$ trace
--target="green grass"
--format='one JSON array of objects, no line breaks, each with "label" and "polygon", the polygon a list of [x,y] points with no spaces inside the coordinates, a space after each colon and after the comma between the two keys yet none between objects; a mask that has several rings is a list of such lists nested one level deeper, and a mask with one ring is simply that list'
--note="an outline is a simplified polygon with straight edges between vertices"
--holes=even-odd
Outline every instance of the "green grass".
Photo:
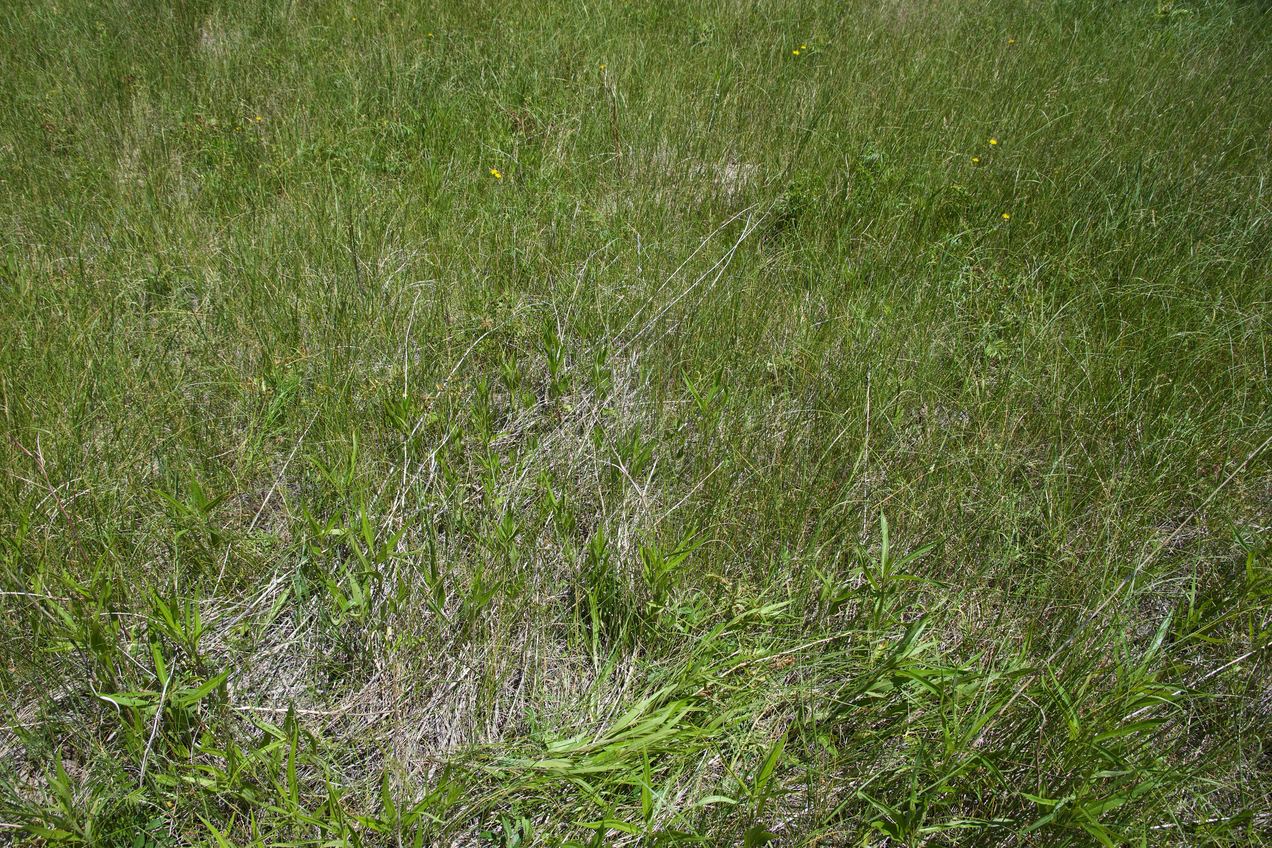
[{"label": "green grass", "polygon": [[1272,804],[1272,534],[1268,352],[1272,255],[1272,14],[1262,2],[823,2],[819,0],[492,3],[13,0],[0,8],[0,811],[0,840],[33,845],[173,846],[638,845],[1268,845]]}]

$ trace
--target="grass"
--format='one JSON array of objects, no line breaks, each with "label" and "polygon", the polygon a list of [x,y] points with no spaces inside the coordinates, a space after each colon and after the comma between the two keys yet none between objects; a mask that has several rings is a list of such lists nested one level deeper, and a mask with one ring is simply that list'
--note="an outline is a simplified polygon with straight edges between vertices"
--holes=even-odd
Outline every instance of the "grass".
[{"label": "grass", "polygon": [[612,2],[471,3],[13,0],[0,10],[0,677],[0,839],[31,845],[175,846],[634,845],[1268,845],[1270,676],[1269,282],[1272,278],[1272,16],[1261,2]]}]

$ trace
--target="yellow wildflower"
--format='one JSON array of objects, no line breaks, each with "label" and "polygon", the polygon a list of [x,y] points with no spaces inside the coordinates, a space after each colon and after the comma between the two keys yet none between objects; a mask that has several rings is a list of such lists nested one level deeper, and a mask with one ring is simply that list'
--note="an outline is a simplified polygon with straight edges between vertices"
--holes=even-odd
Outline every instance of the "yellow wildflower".
[{"label": "yellow wildflower", "polygon": [[794,49],[791,53],[795,56],[799,56],[800,54],[800,50],[798,49]]},{"label": "yellow wildflower", "polygon": [[1007,221],[1011,219],[1011,214],[1008,212],[1004,212],[1000,215],[1004,221]]},{"label": "yellow wildflower", "polygon": [[981,161],[980,156],[974,156],[970,158],[973,165],[979,165]]},{"label": "yellow wildflower", "polygon": [[489,170],[490,175],[496,179],[502,179],[503,177],[502,173],[496,168],[491,167]]},{"label": "yellow wildflower", "polygon": [[998,142],[997,138],[991,137],[988,141],[990,146],[997,146]]}]

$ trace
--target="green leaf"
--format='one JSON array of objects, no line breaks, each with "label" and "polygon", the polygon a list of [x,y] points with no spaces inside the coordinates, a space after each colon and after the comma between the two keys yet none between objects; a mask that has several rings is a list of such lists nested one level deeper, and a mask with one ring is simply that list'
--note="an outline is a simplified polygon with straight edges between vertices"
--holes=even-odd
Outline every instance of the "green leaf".
[{"label": "green leaf", "polygon": [[119,706],[135,708],[152,706],[159,697],[159,693],[146,690],[141,691],[118,693],[97,693],[98,698],[112,704]]},{"label": "green leaf", "polygon": [[181,707],[188,707],[196,704],[226,681],[230,673],[227,669],[194,689],[182,689],[175,692],[172,699],[174,704]]},{"label": "green leaf", "polygon": [[1107,828],[1095,822],[1083,822],[1078,825],[1098,840],[1106,848],[1115,848],[1117,843],[1112,834]]},{"label": "green leaf", "polygon": [[744,844],[745,848],[764,845],[778,838],[778,835],[759,825],[748,828],[744,835]]},{"label": "green leaf", "polygon": [[196,815],[209,831],[215,840],[218,848],[235,848],[228,839],[225,834],[200,814],[196,813]]},{"label": "green leaf", "polygon": [[787,737],[783,733],[774,743],[759,770],[754,781],[753,792],[756,798],[762,798],[774,771],[784,752]]},{"label": "green leaf", "polygon": [[1154,730],[1164,724],[1162,719],[1150,719],[1123,725],[1096,736],[1093,741],[1098,743],[1144,731]]}]

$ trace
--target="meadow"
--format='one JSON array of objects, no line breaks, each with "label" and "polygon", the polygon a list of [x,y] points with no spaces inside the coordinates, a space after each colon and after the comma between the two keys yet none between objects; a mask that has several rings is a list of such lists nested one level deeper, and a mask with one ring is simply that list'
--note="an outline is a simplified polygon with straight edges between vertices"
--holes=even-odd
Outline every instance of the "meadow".
[{"label": "meadow", "polygon": [[40,846],[208,846],[1251,846],[1272,844],[1272,414],[1268,374],[1272,283],[1272,11],[1266,2],[1138,0],[660,0],[408,2],[401,0],[8,0],[0,13],[0,843]]}]

